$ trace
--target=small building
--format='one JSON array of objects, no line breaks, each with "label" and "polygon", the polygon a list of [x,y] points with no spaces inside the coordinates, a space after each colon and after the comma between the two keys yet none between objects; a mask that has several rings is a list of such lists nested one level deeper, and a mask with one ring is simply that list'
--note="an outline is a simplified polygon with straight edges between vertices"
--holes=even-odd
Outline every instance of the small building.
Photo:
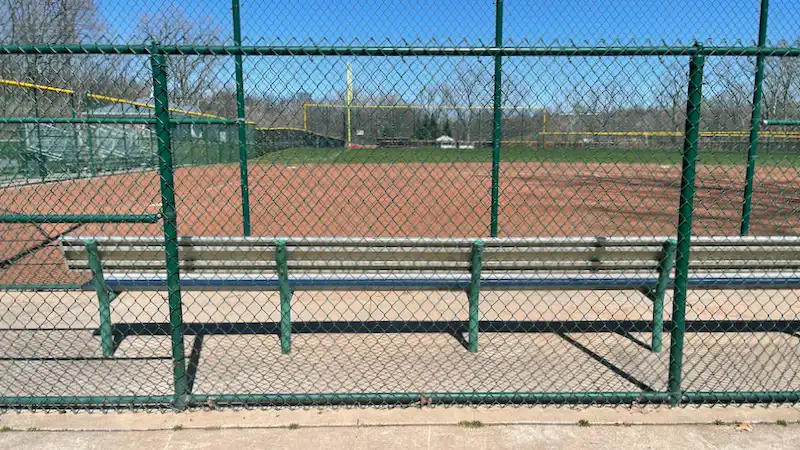
[{"label": "small building", "polygon": [[[95,118],[155,118],[155,110],[153,98],[143,97],[130,102],[123,102],[113,103],[90,110],[85,116]],[[176,139],[201,139],[212,142],[228,142],[228,126],[215,124],[190,124],[186,125],[171,126],[172,137]],[[195,118],[200,112],[196,107],[171,107],[170,118]],[[149,126],[138,126],[145,129]]]},{"label": "small building", "polygon": [[450,136],[442,135],[436,139],[436,145],[438,148],[449,149],[453,149],[457,148],[456,140]]}]

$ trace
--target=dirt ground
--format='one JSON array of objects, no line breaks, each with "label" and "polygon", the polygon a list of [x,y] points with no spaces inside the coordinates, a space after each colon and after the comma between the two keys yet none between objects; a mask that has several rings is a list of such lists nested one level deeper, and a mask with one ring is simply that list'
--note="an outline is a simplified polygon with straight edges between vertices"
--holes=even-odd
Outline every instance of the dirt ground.
[{"label": "dirt ground", "polygon": [[[252,235],[333,236],[427,236],[452,237],[489,235],[491,166],[485,163],[407,164],[272,166],[259,163],[250,167],[249,183]],[[504,163],[500,170],[499,236],[654,236],[675,234],[679,199],[680,167],[642,164],[554,163]],[[4,188],[0,197],[0,208],[12,213],[69,214],[132,214],[159,213],[161,205],[158,175],[154,172],[138,172],[122,175]],[[80,278],[65,272],[61,254],[52,244],[62,232],[74,235],[161,235],[161,225],[101,224],[59,224],[55,225],[1,224],[0,229],[0,283],[72,283]],[[225,236],[242,234],[242,212],[238,165],[219,165],[178,169],[175,175],[179,233],[185,235]],[[740,166],[698,166],[694,233],[700,235],[738,235],[745,171]],[[793,169],[761,168],[756,173],[751,235],[797,235],[800,218],[800,178]]]}]

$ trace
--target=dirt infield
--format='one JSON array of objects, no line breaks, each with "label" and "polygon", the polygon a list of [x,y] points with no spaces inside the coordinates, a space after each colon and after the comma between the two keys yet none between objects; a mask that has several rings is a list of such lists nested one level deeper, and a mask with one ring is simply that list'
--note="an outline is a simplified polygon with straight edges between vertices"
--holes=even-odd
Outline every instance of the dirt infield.
[{"label": "dirt infield", "polygon": [[[279,166],[260,164],[251,165],[249,182],[253,235],[334,236],[480,236],[489,235],[491,166],[485,163],[387,164]],[[649,164],[503,163],[500,174],[499,236],[557,236],[616,235],[639,236],[672,235],[676,231],[681,167]],[[160,212],[159,179],[152,171],[1,189],[0,206],[8,213],[71,214],[139,214]],[[80,279],[64,270],[61,255],[52,244],[62,232],[74,235],[161,235],[161,225],[122,224],[54,225],[0,224],[0,283],[52,283],[73,282]],[[185,235],[242,235],[241,200],[237,165],[218,165],[178,169],[175,174],[179,233]],[[744,179],[743,167],[700,165],[698,169],[694,234],[738,235]],[[756,171],[752,235],[798,235],[800,216],[800,179],[794,169],[766,168]]]}]

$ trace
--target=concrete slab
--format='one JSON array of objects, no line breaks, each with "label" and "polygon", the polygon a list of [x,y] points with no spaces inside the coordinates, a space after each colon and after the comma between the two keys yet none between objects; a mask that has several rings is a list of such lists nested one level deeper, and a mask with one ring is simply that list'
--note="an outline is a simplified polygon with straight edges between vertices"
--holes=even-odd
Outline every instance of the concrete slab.
[{"label": "concrete slab", "polygon": [[[664,391],[666,387],[670,336],[664,335],[664,351],[657,355],[648,349],[652,304],[637,292],[557,292],[487,292],[481,299],[481,320],[560,324],[565,331],[573,323],[629,324],[635,329],[627,334],[607,329],[558,333],[558,328],[526,332],[500,329],[479,334],[479,352],[469,354],[455,335],[444,330],[421,332],[397,329],[408,322],[446,323],[467,320],[466,295],[449,292],[298,292],[293,300],[293,318],[310,326],[334,325],[329,329],[293,334],[291,355],[282,355],[274,328],[279,315],[277,293],[253,292],[185,293],[183,301],[187,332],[184,342],[193,394],[353,393],[386,392],[565,392]],[[126,293],[113,302],[112,319],[119,330],[127,330],[112,360],[101,356],[96,297],[92,294],[73,292],[5,292],[0,297],[0,393],[10,396],[133,395],[171,395],[173,386],[165,293]],[[723,332],[725,326],[700,324],[686,334],[683,388],[690,391],[800,391],[800,336],[791,332],[800,322],[800,290],[709,291],[691,292],[686,321],[709,320],[760,324],[746,332]],[[384,327],[371,333],[358,327]],[[664,312],[669,320],[670,298]]]},{"label": "concrete slab", "polygon": [[615,449],[661,449],[682,448],[705,449],[783,449],[800,438],[800,426],[756,425],[749,431],[740,431],[735,426],[691,425],[654,427],[592,426],[504,425],[475,428],[425,425],[421,426],[351,427],[325,428],[152,431],[124,432],[0,432],[0,449],[35,448],[39,450],[113,448],[118,450],[137,449],[158,449],[281,448],[304,449],[308,448],[353,449],[395,448],[402,449]]},{"label": "concrete slab", "polygon": [[478,422],[484,425],[574,425],[584,421],[592,425],[690,425],[724,423],[774,424],[779,423],[800,423],[800,408],[787,406],[725,407],[713,407],[697,406],[678,408],[663,406],[641,407],[481,407],[477,408],[453,407],[376,409],[372,408],[331,408],[230,410],[150,413],[144,412],[70,413],[8,413],[0,415],[0,428],[15,430],[35,429],[45,431],[145,431],[181,429],[223,429],[309,427],[314,428],[404,426],[453,426],[465,421]]}]

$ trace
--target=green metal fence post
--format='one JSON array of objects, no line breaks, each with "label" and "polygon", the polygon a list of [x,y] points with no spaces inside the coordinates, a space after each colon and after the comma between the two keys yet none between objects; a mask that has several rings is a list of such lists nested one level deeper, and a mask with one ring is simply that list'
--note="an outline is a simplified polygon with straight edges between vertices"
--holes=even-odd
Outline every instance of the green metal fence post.
[{"label": "green metal fence post", "polygon": [[94,287],[98,297],[99,319],[99,323],[102,353],[104,357],[109,357],[113,356],[115,346],[111,321],[110,304],[114,296],[106,284],[104,278],[102,263],[99,253],[97,242],[94,240],[87,240],[84,244],[87,252],[89,267],[92,274],[92,278],[91,282]]},{"label": "green metal fence post", "polygon": [[671,340],[669,362],[668,390],[672,404],[681,402],[681,384],[685,327],[685,317],[690,251],[690,239],[692,230],[693,206],[695,191],[696,157],[697,158],[702,97],[703,68],[706,57],[699,53],[691,56],[690,60],[688,93],[684,145],[682,156],[682,169],[679,208],[676,260],[676,270],[673,299]]},{"label": "green metal fence post", "polygon": [[656,286],[651,298],[653,302],[653,313],[651,345],[651,351],[657,353],[661,352],[662,348],[664,310],[664,300],[666,291],[671,273],[674,266],[674,260],[676,245],[676,241],[671,238],[664,243],[662,247],[664,255],[659,264],[659,275]]},{"label": "green metal fence post", "polygon": [[24,164],[24,167],[20,168],[25,177],[30,177],[31,164],[29,151],[28,150],[30,144],[29,141],[29,136],[27,127],[22,123],[17,130],[18,135],[19,147],[15,155],[16,159],[21,159]]},{"label": "green metal fence post", "polygon": [[182,410],[185,406],[187,391],[187,384],[184,347],[184,327],[181,300],[178,237],[174,182],[174,173],[172,156],[168,102],[167,66],[165,56],[161,54],[159,46],[155,44],[152,47],[151,61],[153,73],[156,131],[158,140],[160,184],[162,201],[162,210],[165,244],[169,314],[171,333],[174,390],[175,394],[173,406]]},{"label": "green metal fence post", "polygon": [[[493,115],[492,158],[491,217],[490,233],[492,237],[496,237],[498,233],[499,193],[499,173],[502,127],[502,56],[496,55],[494,59],[494,82]],[[503,42],[503,0],[496,0],[495,45],[502,48]]]},{"label": "green metal fence post", "polygon": [[[247,151],[247,134],[245,116],[245,99],[243,75],[243,56],[238,54],[234,56],[235,64],[236,91],[237,105],[237,118],[239,149],[240,179],[240,185],[242,200],[243,232],[243,236],[250,236],[251,232],[251,225],[249,199],[249,189]],[[241,29],[239,0],[232,0],[233,27],[234,39],[234,45],[238,47],[242,45],[241,38]]]},{"label": "green metal fence post", "polygon": [[[746,175],[741,222],[740,235],[744,236],[749,234],[753,191],[754,175],[757,151],[758,136],[761,113],[761,107],[762,89],[764,73],[764,55],[758,54],[756,57],[756,67],[753,97],[753,105],[749,136],[749,147],[747,159]],[[769,0],[762,0],[761,4],[758,39],[758,47],[763,48],[766,43],[769,4]]]},{"label": "green metal fence post", "polygon": [[[41,123],[36,123],[35,125],[38,149],[37,156],[37,166],[38,174],[43,182],[47,177],[47,171],[45,159],[45,155],[43,149],[43,145],[41,129]],[[41,117],[39,106],[37,90],[34,88],[33,94],[35,114],[37,118]]]},{"label": "green metal fence post", "polygon": [[[73,144],[75,149],[76,167],[76,177],[80,179],[80,151],[78,133],[77,128],[79,124],[72,124],[73,138]],[[72,119],[76,119],[77,115],[75,103],[75,96],[74,92],[69,95]]]},{"label": "green metal fence post", "polygon": [[471,352],[477,352],[478,348],[479,316],[479,295],[482,267],[484,243],[480,240],[475,240],[472,245],[471,268],[471,278],[468,290],[469,315],[468,334],[469,338],[468,343],[468,350]]},{"label": "green metal fence post", "polygon": [[[90,176],[94,178],[97,174],[95,163],[93,147],[93,140],[91,124],[87,124],[87,142],[89,161]],[[90,116],[89,92],[88,90],[84,92],[84,98],[85,114],[88,119]]]},{"label": "green metal fence post", "polygon": [[290,353],[291,347],[291,291],[288,278],[288,269],[286,241],[279,238],[276,242],[276,253],[275,253],[277,273],[279,280],[280,312],[280,340],[281,350],[284,355]]},{"label": "green metal fence post", "polygon": [[[129,159],[128,146],[126,134],[126,125],[121,123],[120,127],[122,131],[123,154],[122,169],[127,170],[129,169],[128,162],[129,164]],[[114,164],[112,170],[116,170],[118,165]]]}]

